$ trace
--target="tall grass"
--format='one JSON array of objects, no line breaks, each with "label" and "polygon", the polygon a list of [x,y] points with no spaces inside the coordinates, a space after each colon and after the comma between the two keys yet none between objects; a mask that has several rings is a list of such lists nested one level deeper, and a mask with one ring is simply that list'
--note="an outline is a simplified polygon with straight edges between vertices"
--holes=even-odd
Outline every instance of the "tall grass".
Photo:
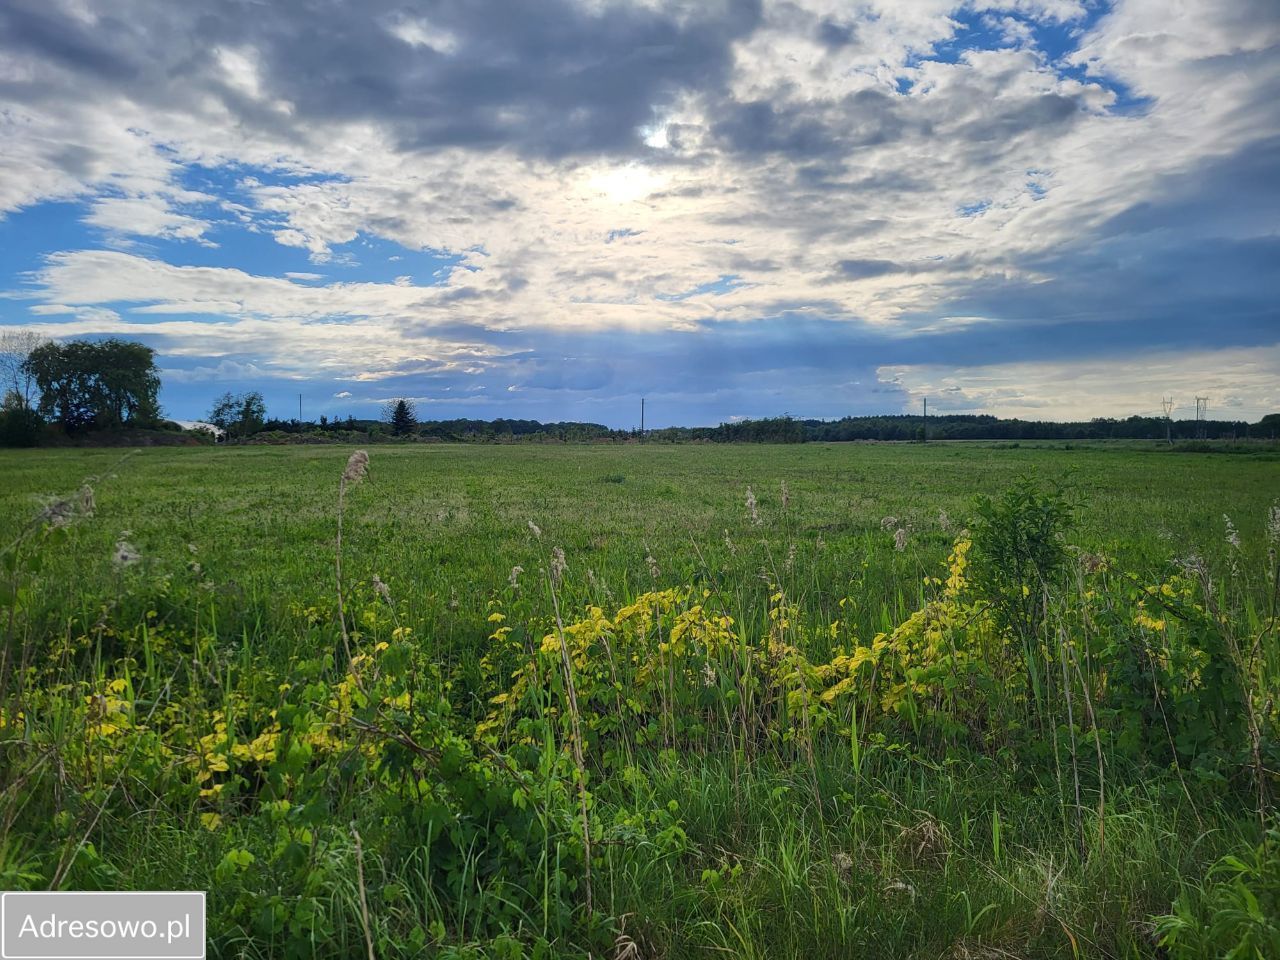
[{"label": "tall grass", "polygon": [[[1157,494],[1144,483],[1152,453],[932,447],[375,450],[376,486],[361,486],[327,450],[146,451],[118,469],[95,452],[34,453],[0,463],[11,482],[0,494],[5,644],[0,686],[0,887],[208,888],[215,956],[787,956],[1154,957],[1160,938],[1189,957],[1224,936],[1263,938],[1266,925],[1224,924],[1222,915],[1264,895],[1273,849],[1263,840],[1275,784],[1277,549],[1280,527],[1269,464],[1188,455],[1160,466],[1178,475]],[[991,576],[976,492],[998,496],[1029,470],[1060,477],[1070,462],[1079,501],[1074,525],[1050,524],[1054,557]],[[41,505],[33,496],[77,489],[92,472],[105,480]],[[1228,877],[1222,856],[1261,858]]]}]

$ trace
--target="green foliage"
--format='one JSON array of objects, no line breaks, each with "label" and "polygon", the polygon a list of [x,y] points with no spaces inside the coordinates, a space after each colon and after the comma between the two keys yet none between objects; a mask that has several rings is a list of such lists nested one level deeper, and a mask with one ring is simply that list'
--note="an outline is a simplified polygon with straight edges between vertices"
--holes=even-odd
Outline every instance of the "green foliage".
[{"label": "green foliage", "polygon": [[45,422],[36,411],[20,406],[14,406],[0,409],[0,447],[33,447],[38,445]]},{"label": "green foliage", "polygon": [[998,622],[1026,642],[1035,639],[1043,616],[1045,592],[1054,587],[1067,558],[1065,536],[1074,521],[1074,508],[1061,485],[1043,486],[1023,476],[997,496],[979,495],[974,502],[974,518],[971,525],[974,548],[972,577],[978,593],[994,609]]},{"label": "green foliage", "polygon": [[1123,591],[1128,603],[1099,605],[1093,618],[1102,640],[1097,653],[1109,665],[1106,695],[1099,700],[1104,711],[1117,719],[1120,731],[1116,746],[1133,756],[1162,764],[1185,764],[1199,775],[1219,782],[1233,771],[1242,770],[1250,747],[1246,736],[1248,684],[1223,625],[1210,611],[1213,600],[1196,579],[1179,571],[1158,584],[1116,583],[1112,590]]},{"label": "green foliage", "polygon": [[74,340],[59,343],[47,342],[33,349],[25,364],[40,391],[39,411],[44,417],[53,418],[68,432],[90,428],[107,429],[128,425],[150,425],[160,416],[157,396],[160,383],[152,349],[139,343],[111,338],[100,341]]},{"label": "green foliage", "polygon": [[266,415],[265,403],[261,393],[254,391],[239,394],[225,393],[215,401],[206,419],[215,426],[225,431],[229,438],[242,438],[253,435],[263,428]]},{"label": "green foliage", "polygon": [[395,436],[406,436],[413,432],[417,425],[416,411],[411,401],[401,398],[390,405],[388,420]]},{"label": "green foliage", "polygon": [[1260,845],[1239,855],[1226,855],[1210,869],[1202,885],[1189,888],[1174,901],[1173,913],[1157,918],[1156,929],[1162,946],[1172,960],[1207,960],[1222,957],[1232,960],[1260,960],[1280,956],[1280,830],[1271,828]]},{"label": "green foliage", "polygon": [[[1081,466],[1095,495],[1077,510],[1061,556],[1009,549],[1004,586],[1036,585],[1041,617],[1031,643],[1001,619],[977,576],[979,544],[953,524],[975,491],[991,492],[993,524],[1032,532],[985,541],[1036,545],[1043,511],[1001,493],[1031,466],[1054,472],[1078,455],[1025,447],[1000,453],[940,444],[895,447],[417,447],[406,444],[372,450],[371,483],[347,491],[343,562],[349,651],[335,615],[333,487],[347,450],[263,447],[144,451],[122,466],[97,450],[0,454],[0,629],[8,655],[0,671],[0,886],[209,890],[210,955],[353,957],[411,957],[1012,956],[1063,958],[1153,955],[1150,921],[1223,855],[1256,837],[1255,724],[1268,798],[1274,790],[1277,684],[1266,520],[1271,488],[1267,464],[1178,457],[1166,492],[1145,485],[1154,454],[1092,453]],[[1194,888],[1183,906],[1203,940],[1236,935]],[[1221,544],[1222,510],[1239,524],[1241,547]],[[86,476],[104,478],[68,497],[39,499]],[[1243,880],[1266,916],[1263,884],[1251,874]],[[1170,564],[1197,546],[1204,566]],[[756,517],[743,504],[747,478],[756,492]]]},{"label": "green foliage", "polygon": [[[696,435],[704,432],[708,438],[720,442],[789,443],[803,443],[807,438],[803,422],[788,416],[722,423],[718,427],[691,431]],[[661,437],[664,431],[654,431]]]}]

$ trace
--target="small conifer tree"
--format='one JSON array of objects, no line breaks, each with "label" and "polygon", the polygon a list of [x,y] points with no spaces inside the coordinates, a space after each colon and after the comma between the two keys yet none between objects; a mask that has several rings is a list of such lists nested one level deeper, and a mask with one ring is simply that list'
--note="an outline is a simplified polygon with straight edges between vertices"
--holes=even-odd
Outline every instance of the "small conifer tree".
[{"label": "small conifer tree", "polygon": [[390,422],[393,434],[397,436],[404,436],[412,433],[417,424],[417,419],[412,402],[405,399],[399,399],[393,405],[390,412]]}]

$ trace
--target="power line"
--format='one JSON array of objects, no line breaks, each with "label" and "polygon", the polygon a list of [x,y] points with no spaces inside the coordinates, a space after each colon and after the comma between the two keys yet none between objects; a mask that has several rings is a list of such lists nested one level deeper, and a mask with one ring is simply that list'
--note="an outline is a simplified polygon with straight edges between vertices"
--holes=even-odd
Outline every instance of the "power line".
[{"label": "power line", "polygon": [[1197,439],[1205,439],[1206,435],[1206,422],[1209,402],[1209,397],[1196,396],[1196,435]]}]

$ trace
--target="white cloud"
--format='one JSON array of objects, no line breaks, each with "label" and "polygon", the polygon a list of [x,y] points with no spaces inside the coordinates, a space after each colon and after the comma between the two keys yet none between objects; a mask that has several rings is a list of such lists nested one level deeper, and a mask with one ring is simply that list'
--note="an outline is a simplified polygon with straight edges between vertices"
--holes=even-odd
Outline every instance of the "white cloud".
[{"label": "white cloud", "polygon": [[207,221],[174,211],[163,197],[155,195],[133,197],[102,197],[94,201],[85,219],[86,223],[122,235],[129,234],[176,239],[201,240],[209,225]]},{"label": "white cloud", "polygon": [[253,363],[246,363],[225,359],[214,365],[199,365],[188,368],[166,368],[161,371],[162,380],[177,383],[193,383],[220,382],[230,380],[261,380],[265,377],[272,376],[273,372]]},{"label": "white cloud", "polygon": [[959,367],[941,365],[887,366],[876,370],[881,382],[903,388],[912,399],[908,409],[916,410],[924,396],[938,413],[969,412],[1043,420],[1077,420],[1131,414],[1162,415],[1161,398],[1172,397],[1176,404],[1175,419],[1193,415],[1196,396],[1209,396],[1212,415],[1219,418],[1253,420],[1280,407],[1280,348],[1279,344],[1263,348],[1204,351],[1191,355],[1168,352],[1143,353],[1124,359],[1031,362]]},{"label": "white cloud", "polygon": [[[1086,243],[1124,212],[1163,200],[1166,182],[1280,135],[1280,20],[1259,0],[1120,0],[1082,35],[1070,62],[1087,68],[1083,80],[1052,64],[1033,42],[1038,23],[1083,25],[1087,7],[1076,0],[915,0],[768,2],[754,30],[715,26],[728,7],[693,2],[625,4],[597,0],[578,48],[526,66],[528,86],[495,103],[463,82],[434,86],[454,60],[502,68],[555,42],[554,25],[531,52],[455,10],[418,18],[373,5],[351,47],[382,52],[299,82],[305,50],[292,46],[287,4],[252,22],[228,24],[216,42],[197,33],[181,8],[132,39],[145,43],[134,71],[184,69],[131,82],[124,70],[91,84],[70,64],[25,47],[0,58],[0,214],[47,199],[84,198],[89,224],[121,236],[207,241],[212,224],[197,212],[213,200],[237,223],[338,268],[356,258],[341,247],[368,236],[461,257],[439,286],[415,286],[407,262],[396,281],[339,283],[303,270],[269,278],[245,269],[181,266],[122,251],[57,251],[32,278],[33,313],[69,319],[62,330],[128,333],[137,322],[184,356],[252,354],[265,370],[330,372],[373,380],[454,362],[496,363],[497,350],[432,330],[696,330],[710,320],[745,323],[781,315],[867,322],[886,333],[920,336],[1043,318],[987,315],[955,301],[977,284],[1043,285],[1057,278],[1055,257]],[[591,29],[645,33],[647,18],[667,18],[658,34],[676,36],[710,22],[690,78],[676,82],[676,46],[632,50],[628,89],[658,77],[634,131],[612,129],[619,111],[598,111],[577,77],[596,68]],[[183,174],[195,163],[228,171],[234,164],[307,177],[239,177],[235,202],[184,189]],[[933,47],[962,33],[958,17],[977,10],[1009,44],[932,60]],[[1213,237],[1266,236],[1245,203],[1215,217]],[[566,125],[550,147],[524,124],[542,108]],[[1125,90],[1150,101],[1140,110],[1113,110]],[[81,4],[67,30],[89,29],[92,5]],[[707,288],[721,277],[738,277],[731,289]],[[1038,366],[1001,367],[1035,378]],[[340,52],[347,37],[324,35]],[[701,291],[678,300],[659,293]]]},{"label": "white cloud", "polygon": [[[632,161],[550,165],[501,151],[401,150],[386,128],[370,123],[341,123],[297,141],[260,140],[254,150],[214,112],[199,129],[164,116],[165,141],[179,145],[179,155],[289,158],[298,167],[341,173],[343,180],[268,186],[248,180],[258,214],[276,218],[275,239],[324,262],[363,231],[414,248],[485,252],[480,274],[454,273],[453,283],[482,298],[471,307],[490,326],[524,323],[577,326],[690,326],[707,317],[743,321],[798,308],[892,324],[944,301],[957,282],[993,274],[1032,277],[1018,262],[1066,241],[1139,200],[1158,169],[1176,170],[1232,144],[1205,129],[1227,106],[1205,118],[1199,103],[1161,102],[1149,118],[1116,118],[1097,112],[1108,93],[1061,77],[1031,52],[1004,50],[970,53],[961,62],[906,65],[909,57],[954,34],[953,3],[875,4],[874,16],[851,19],[857,41],[834,52],[813,40],[823,20],[849,15],[839,3],[770,7],[765,26],[737,46],[733,90],[740,101],[764,96],[775,110],[803,105],[810,116],[839,132],[868,111],[848,110],[847,98],[869,93],[893,130],[869,129],[870,140],[832,166],[821,190],[797,181],[797,159],[765,155],[739,159],[714,145],[711,105],[692,95],[671,113],[684,162],[652,169]],[[143,235],[200,236],[200,222],[142,199],[99,199],[94,222],[121,227],[130,222]],[[1095,72],[1126,75],[1124,5],[1084,42]],[[1079,96],[1096,111],[1048,128],[1005,128],[1002,116],[1017,117],[1049,96]],[[869,257],[906,261],[938,257],[944,267],[930,273],[851,280],[832,271],[836,261]],[[248,95],[263,96],[258,55],[225,47],[216,54],[222,71]],[[727,273],[749,281],[728,295],[659,303],[656,292],[695,288]],[[1019,3],[1013,7],[1026,16],[1069,21],[1082,13],[1076,3]],[[1162,17],[1164,30],[1190,44],[1202,20]],[[392,26],[415,43],[432,34],[425,21],[399,20]],[[1051,188],[1042,203],[1026,186],[1028,169],[1042,170]],[[627,243],[600,247],[599,238],[620,227],[637,232]],[[955,209],[989,198],[982,216],[959,219]],[[916,82],[910,95],[896,93],[895,77]],[[972,141],[975,126],[995,140]]]},{"label": "white cloud", "polygon": [[451,33],[434,25],[426,18],[401,15],[392,20],[388,28],[393,35],[405,43],[413,47],[424,47],[443,54],[453,53],[458,48],[458,38]]},{"label": "white cloud", "polygon": [[[45,302],[33,305],[32,312],[42,316],[74,315],[74,319],[38,325],[53,336],[146,333],[168,356],[221,357],[233,352],[263,358],[261,365],[277,377],[315,375],[358,380],[378,380],[408,372],[457,370],[494,363],[505,354],[499,349],[463,338],[435,336],[431,331],[432,322],[457,317],[446,309],[446,288],[405,286],[389,283],[303,284],[226,268],[180,267],[122,252],[96,251],[53,255],[37,276]],[[208,315],[210,320],[152,319],[169,315]],[[129,317],[147,315],[145,328]],[[114,304],[119,310],[94,305]]]}]

